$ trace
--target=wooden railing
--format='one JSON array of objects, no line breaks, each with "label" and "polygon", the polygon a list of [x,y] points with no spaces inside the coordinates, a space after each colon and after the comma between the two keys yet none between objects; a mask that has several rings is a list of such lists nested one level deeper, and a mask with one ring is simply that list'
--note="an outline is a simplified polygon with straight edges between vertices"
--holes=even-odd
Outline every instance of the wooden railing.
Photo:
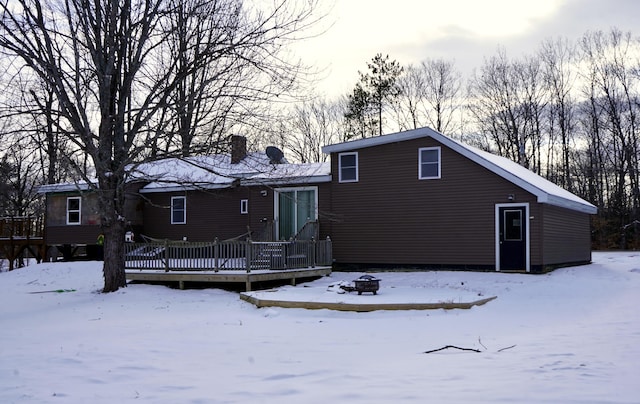
[{"label": "wooden railing", "polygon": [[25,216],[13,216],[9,217],[0,217],[0,238],[41,238],[44,234],[44,224],[41,217]]},{"label": "wooden railing", "polygon": [[319,266],[330,266],[332,262],[332,250],[331,241],[327,236],[327,240],[301,240],[274,242],[260,242],[235,240],[207,242],[183,242],[166,240],[160,242],[138,243],[125,243],[125,269],[180,271],[209,271],[240,270],[248,272],[255,270],[274,270],[308,268]]},{"label": "wooden railing", "polygon": [[296,240],[307,240],[318,239],[319,229],[319,225],[318,221],[307,221],[303,226],[296,234],[293,238]]}]

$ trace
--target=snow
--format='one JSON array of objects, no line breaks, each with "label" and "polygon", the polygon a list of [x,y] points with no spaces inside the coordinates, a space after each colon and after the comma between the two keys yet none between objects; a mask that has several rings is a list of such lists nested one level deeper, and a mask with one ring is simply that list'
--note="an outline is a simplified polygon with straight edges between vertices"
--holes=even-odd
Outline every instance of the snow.
[{"label": "snow", "polygon": [[[314,295],[333,301],[348,299],[365,302],[402,299],[406,302],[440,300],[449,301],[464,300],[480,295],[497,299],[469,310],[377,311],[364,313],[321,310],[258,308],[239,299],[238,293],[216,289],[179,290],[157,285],[133,284],[112,294],[96,293],[102,286],[101,264],[96,262],[43,263],[0,274],[0,403],[320,403],[335,402],[368,403],[480,402],[495,403],[627,403],[638,402],[640,365],[640,252],[595,252],[592,265],[560,269],[545,275],[461,272],[375,273],[380,280],[379,294],[336,293],[336,285],[356,279],[364,273],[337,273],[316,281],[259,292],[274,298],[291,299]],[[479,349],[480,353],[450,349],[428,354],[423,352],[449,345]],[[60,289],[76,290],[63,293],[33,293]]]}]

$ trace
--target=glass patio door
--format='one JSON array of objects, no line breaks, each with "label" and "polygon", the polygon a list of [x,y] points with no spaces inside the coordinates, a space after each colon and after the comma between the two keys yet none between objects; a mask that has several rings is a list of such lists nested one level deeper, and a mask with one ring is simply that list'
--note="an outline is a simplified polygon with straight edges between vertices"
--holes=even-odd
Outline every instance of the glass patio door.
[{"label": "glass patio door", "polygon": [[316,196],[316,189],[302,188],[304,189],[280,190],[277,193],[277,206],[276,210],[278,225],[278,239],[283,240],[287,240],[294,236],[308,221],[313,221],[317,219]]}]

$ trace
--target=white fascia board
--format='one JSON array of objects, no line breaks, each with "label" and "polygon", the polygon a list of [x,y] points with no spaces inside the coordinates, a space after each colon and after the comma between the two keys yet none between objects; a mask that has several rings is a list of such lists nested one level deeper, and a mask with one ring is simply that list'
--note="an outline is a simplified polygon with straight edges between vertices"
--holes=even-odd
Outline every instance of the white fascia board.
[{"label": "white fascia board", "polygon": [[422,128],[396,133],[351,141],[325,146],[322,149],[323,153],[328,154],[336,152],[349,151],[367,147],[371,147],[385,144],[431,136],[435,138],[444,137],[444,136],[429,128],[425,127]]},{"label": "white fascia board", "polygon": [[547,196],[544,200],[538,199],[539,202],[564,208],[589,214],[597,214],[598,208],[591,204],[586,205],[581,203],[556,196],[547,194]]}]

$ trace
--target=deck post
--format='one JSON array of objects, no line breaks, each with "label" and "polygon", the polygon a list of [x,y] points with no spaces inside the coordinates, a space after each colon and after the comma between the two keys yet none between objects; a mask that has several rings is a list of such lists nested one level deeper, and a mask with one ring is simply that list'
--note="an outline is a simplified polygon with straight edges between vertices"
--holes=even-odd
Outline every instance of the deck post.
[{"label": "deck post", "polygon": [[[245,254],[246,258],[245,260],[246,272],[249,273],[251,272],[251,266],[252,248],[252,244],[250,240],[246,240],[246,249]],[[249,288],[250,287],[250,283],[248,283]]]},{"label": "deck post", "polygon": [[316,260],[316,250],[317,246],[316,239],[314,236],[311,240],[311,267],[314,269],[317,263]]},{"label": "deck post", "polygon": [[164,247],[165,265],[165,271],[168,272],[169,272],[169,244],[168,239],[165,239],[164,242]]},{"label": "deck post", "polygon": [[214,247],[213,245],[214,251],[214,272],[218,272],[219,270],[219,250],[218,241],[219,241],[218,237],[215,237],[214,242]]}]

